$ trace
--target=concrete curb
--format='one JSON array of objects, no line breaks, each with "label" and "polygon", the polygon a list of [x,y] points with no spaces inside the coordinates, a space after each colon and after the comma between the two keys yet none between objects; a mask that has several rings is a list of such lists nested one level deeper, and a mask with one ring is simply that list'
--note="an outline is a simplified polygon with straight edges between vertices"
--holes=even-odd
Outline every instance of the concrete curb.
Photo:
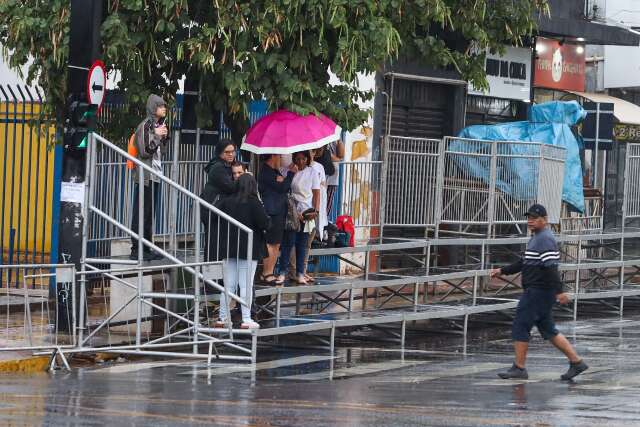
[{"label": "concrete curb", "polygon": [[8,360],[4,360],[0,361],[0,373],[16,373],[29,374],[39,372],[44,372],[47,370],[49,362],[49,356],[35,356],[22,359]]}]

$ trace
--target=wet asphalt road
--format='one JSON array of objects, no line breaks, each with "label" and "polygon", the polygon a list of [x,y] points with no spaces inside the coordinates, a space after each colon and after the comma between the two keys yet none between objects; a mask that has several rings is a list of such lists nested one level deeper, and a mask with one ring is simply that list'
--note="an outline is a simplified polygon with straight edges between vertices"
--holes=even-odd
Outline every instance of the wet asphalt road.
[{"label": "wet asphalt road", "polygon": [[453,336],[414,341],[411,349],[401,350],[394,344],[359,344],[355,347],[338,349],[334,360],[323,350],[269,354],[269,361],[260,361],[253,372],[244,364],[222,364],[209,368],[199,362],[142,360],[76,369],[71,373],[63,373],[0,377],[0,425],[128,425],[177,426],[208,425],[241,426],[389,426],[445,425],[458,426],[515,425],[640,426],[640,319],[640,315],[620,321],[611,318],[559,323],[560,329],[572,340],[592,368],[571,383],[559,381],[559,376],[567,367],[562,355],[536,337],[532,343],[529,364],[530,380],[518,382],[499,380],[495,374],[512,363],[507,327],[500,327],[497,334],[477,336],[469,346],[467,356],[461,354],[461,338]]}]

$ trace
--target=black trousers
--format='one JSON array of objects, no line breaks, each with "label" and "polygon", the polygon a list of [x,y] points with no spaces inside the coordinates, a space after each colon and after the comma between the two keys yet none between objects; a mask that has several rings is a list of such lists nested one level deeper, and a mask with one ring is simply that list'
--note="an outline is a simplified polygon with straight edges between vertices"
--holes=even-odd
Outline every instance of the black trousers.
[{"label": "black trousers", "polygon": [[[159,199],[160,189],[160,183],[150,181],[144,188],[143,231],[143,236],[147,241],[152,241],[154,220],[155,205]],[[138,224],[139,218],[139,186],[137,183],[134,187],[134,194],[132,208],[132,216],[131,229],[137,234],[139,234]],[[138,253],[138,239],[131,236],[132,247],[131,251],[134,253]],[[149,252],[150,248],[145,246],[143,251]]]}]

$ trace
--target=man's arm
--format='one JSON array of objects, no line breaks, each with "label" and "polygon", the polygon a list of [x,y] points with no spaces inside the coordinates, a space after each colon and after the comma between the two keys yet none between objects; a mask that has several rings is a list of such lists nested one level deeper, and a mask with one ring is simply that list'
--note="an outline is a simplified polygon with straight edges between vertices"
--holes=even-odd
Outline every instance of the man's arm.
[{"label": "man's arm", "polygon": [[500,274],[509,275],[515,274],[520,272],[522,271],[523,261],[521,257],[519,260],[514,263],[504,267],[500,268]]},{"label": "man's arm", "polygon": [[294,173],[290,171],[288,172],[286,177],[280,182],[278,182],[277,177],[279,176],[273,169],[269,168],[271,170],[263,169],[263,175],[260,180],[260,188],[263,190],[269,189],[274,192],[283,194],[289,192]]},{"label": "man's arm", "polygon": [[495,268],[490,271],[490,277],[494,277],[502,275],[510,275],[518,273],[522,271],[523,261],[522,257],[518,261],[510,265],[500,268]]}]

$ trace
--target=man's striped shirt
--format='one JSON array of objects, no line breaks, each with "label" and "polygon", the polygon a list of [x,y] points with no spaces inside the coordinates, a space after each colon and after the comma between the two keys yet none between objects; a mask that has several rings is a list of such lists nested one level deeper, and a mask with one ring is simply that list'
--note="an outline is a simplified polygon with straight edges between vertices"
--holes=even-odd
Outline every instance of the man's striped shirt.
[{"label": "man's striped shirt", "polygon": [[522,284],[523,288],[533,287],[542,288],[554,288],[558,293],[562,293],[562,284],[558,270],[560,255],[557,244],[552,232],[547,227],[532,236],[522,257],[519,261],[513,264],[502,268],[502,273],[508,275],[522,272]]}]

